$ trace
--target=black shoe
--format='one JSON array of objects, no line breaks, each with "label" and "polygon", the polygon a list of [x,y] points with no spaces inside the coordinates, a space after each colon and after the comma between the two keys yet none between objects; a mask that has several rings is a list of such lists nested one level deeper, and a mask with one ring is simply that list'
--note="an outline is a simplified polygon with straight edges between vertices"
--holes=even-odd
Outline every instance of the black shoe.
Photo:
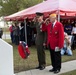
[{"label": "black shoe", "polygon": [[36,66],[36,69],[40,69],[41,67],[42,66],[38,66],[37,68]]},{"label": "black shoe", "polygon": [[60,70],[55,70],[54,72],[55,74],[60,72]]},{"label": "black shoe", "polygon": [[38,69],[42,70],[45,69],[45,66],[42,66]]},{"label": "black shoe", "polygon": [[52,70],[49,70],[49,72],[54,72],[54,69],[50,69]]}]

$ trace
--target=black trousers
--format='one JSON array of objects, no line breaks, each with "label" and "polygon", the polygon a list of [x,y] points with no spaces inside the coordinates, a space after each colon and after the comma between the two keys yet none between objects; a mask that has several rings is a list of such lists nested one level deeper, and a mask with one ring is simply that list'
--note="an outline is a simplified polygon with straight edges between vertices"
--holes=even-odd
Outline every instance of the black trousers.
[{"label": "black trousers", "polygon": [[61,68],[61,52],[60,51],[54,52],[56,51],[50,48],[50,55],[52,66],[54,70],[60,70]]},{"label": "black trousers", "polygon": [[19,36],[15,36],[15,44],[18,45],[19,45]]}]

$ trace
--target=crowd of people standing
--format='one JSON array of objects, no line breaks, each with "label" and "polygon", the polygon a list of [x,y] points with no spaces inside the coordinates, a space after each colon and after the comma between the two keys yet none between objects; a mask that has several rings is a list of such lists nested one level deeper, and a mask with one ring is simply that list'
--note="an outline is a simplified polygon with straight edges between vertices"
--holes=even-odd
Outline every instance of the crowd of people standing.
[{"label": "crowd of people standing", "polygon": [[36,31],[35,28],[30,27],[30,22],[27,21],[26,26],[26,28],[27,36],[25,36],[25,23],[23,21],[16,23],[12,23],[12,24],[9,29],[12,43],[17,44],[15,45],[19,45],[19,41],[26,41],[25,38],[27,37],[27,42],[28,46],[32,46],[30,45],[34,44],[34,40]]}]

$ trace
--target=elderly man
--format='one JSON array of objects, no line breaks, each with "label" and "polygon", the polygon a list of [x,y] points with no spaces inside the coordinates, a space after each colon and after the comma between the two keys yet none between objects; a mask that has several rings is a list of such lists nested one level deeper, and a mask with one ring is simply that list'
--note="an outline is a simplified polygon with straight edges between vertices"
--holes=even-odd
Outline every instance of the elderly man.
[{"label": "elderly man", "polygon": [[60,51],[62,47],[63,49],[64,41],[64,32],[63,25],[59,22],[57,22],[57,18],[56,14],[51,14],[49,18],[50,19],[50,23],[46,26],[46,24],[43,24],[42,27],[42,31],[47,31],[47,36],[48,34],[47,41],[47,45],[49,45],[50,53],[50,54],[52,65],[53,68],[50,70],[49,69],[50,72],[59,73],[61,68],[61,51]]}]

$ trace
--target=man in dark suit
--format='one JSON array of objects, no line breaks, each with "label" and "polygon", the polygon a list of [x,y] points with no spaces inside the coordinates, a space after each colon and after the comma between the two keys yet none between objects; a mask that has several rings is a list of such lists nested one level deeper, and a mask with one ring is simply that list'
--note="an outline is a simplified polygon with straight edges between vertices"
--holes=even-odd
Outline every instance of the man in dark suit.
[{"label": "man in dark suit", "polygon": [[47,36],[48,34],[47,41],[47,45],[49,45],[50,54],[52,65],[53,68],[50,70],[49,69],[50,72],[59,73],[61,68],[61,51],[60,51],[62,47],[63,49],[64,41],[64,32],[63,25],[59,22],[57,22],[56,18],[57,20],[56,14],[51,14],[49,18],[50,19],[50,23],[46,26],[46,24],[43,24],[42,27],[42,31],[47,31]]},{"label": "man in dark suit", "polygon": [[33,24],[34,27],[35,25],[37,33],[35,43],[36,43],[37,53],[38,58],[39,66],[35,68],[38,69],[43,70],[44,69],[46,65],[45,58],[45,53],[43,44],[45,43],[46,39],[45,35],[46,37],[46,33],[41,30],[41,29],[43,22],[43,13],[38,12],[37,11],[36,16],[34,19],[32,24]]}]

